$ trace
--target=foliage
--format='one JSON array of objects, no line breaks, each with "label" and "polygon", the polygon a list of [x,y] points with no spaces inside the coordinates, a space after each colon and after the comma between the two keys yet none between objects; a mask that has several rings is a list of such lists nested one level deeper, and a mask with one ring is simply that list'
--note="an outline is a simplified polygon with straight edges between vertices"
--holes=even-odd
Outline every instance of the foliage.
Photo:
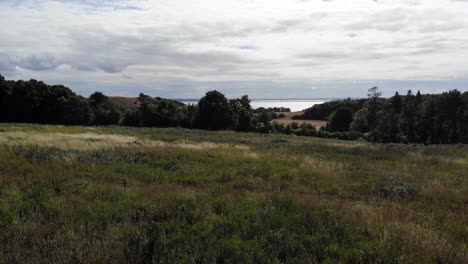
[{"label": "foliage", "polygon": [[[329,132],[334,132],[338,131],[345,132],[350,130],[368,134],[367,139],[371,141],[386,143],[390,142],[407,143],[438,144],[444,144],[467,143],[468,133],[467,117],[468,101],[468,92],[462,94],[458,91],[454,90],[437,95],[422,95],[419,91],[415,96],[410,89],[406,96],[401,96],[397,92],[392,98],[386,99],[380,98],[381,93],[376,86],[369,90],[369,97],[366,101],[358,100],[352,100],[336,101],[313,107],[305,111],[303,118],[310,117],[330,120],[328,128]],[[353,113],[353,119],[348,129],[339,129],[335,126],[334,113],[346,106],[358,106],[350,109]],[[329,137],[329,133],[319,133],[318,136]]]},{"label": "foliage", "polygon": [[350,125],[350,130],[353,131],[364,132],[368,131],[369,128],[367,120],[368,110],[367,108],[363,108],[359,110],[354,114],[354,115],[352,123]]},{"label": "foliage", "polygon": [[317,120],[326,120],[330,117],[333,112],[340,108],[346,108],[350,110],[353,114],[360,109],[361,109],[366,101],[365,99],[353,100],[349,99],[343,100],[335,100],[333,101],[315,105],[311,108],[305,109],[304,114],[296,117],[296,119]]},{"label": "foliage", "polygon": [[[52,86],[36,80],[24,81],[7,81],[0,75],[0,122],[8,122],[75,125],[94,125],[99,126],[118,125],[142,127],[174,127],[197,128],[209,130],[222,130],[249,131],[261,133],[280,133],[331,138],[348,139],[364,138],[371,141],[386,143],[390,142],[403,143],[445,144],[468,143],[468,92],[462,93],[455,90],[436,95],[423,95],[418,91],[415,96],[410,89],[405,97],[398,94],[389,99],[381,98],[381,93],[377,86],[368,90],[368,99],[351,99],[331,101],[306,109],[303,115],[292,116],[298,123],[284,126],[272,124],[272,120],[286,116],[281,112],[291,112],[286,108],[266,108],[251,109],[249,96],[245,95],[240,98],[228,100],[223,94],[217,91],[210,91],[199,101],[198,105],[186,105],[173,100],[141,94],[134,105],[123,105],[112,103],[107,96],[100,92],[95,92],[88,98],[77,95],[65,86],[57,85]],[[315,129],[298,125],[301,119],[330,120],[325,132],[317,133]]]},{"label": "foliage", "polygon": [[349,109],[345,108],[340,108],[334,112],[331,117],[329,125],[330,130],[334,132],[340,132],[349,131],[350,125],[353,120],[353,114]]},{"label": "foliage", "polygon": [[200,128],[203,128],[213,130],[225,129],[229,127],[232,116],[229,107],[228,101],[225,96],[221,93],[217,91],[209,91],[205,96],[201,98],[198,104],[199,108],[198,119],[198,124]]},{"label": "foliage", "polygon": [[94,114],[93,115],[91,123],[95,125],[106,125],[119,124],[121,117],[121,110],[114,104],[110,102],[109,98],[100,92],[95,92],[89,97],[91,108]]}]

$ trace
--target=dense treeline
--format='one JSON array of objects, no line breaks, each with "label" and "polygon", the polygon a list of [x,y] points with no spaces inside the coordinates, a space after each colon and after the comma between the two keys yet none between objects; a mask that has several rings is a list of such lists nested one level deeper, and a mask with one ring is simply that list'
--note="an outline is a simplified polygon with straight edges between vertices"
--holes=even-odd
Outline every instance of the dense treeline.
[{"label": "dense treeline", "polygon": [[304,110],[304,114],[302,115],[295,116],[294,119],[320,120],[327,120],[331,115],[335,111],[340,107],[349,109],[353,113],[357,111],[363,107],[367,100],[363,99],[354,100],[349,99],[345,100],[340,100],[332,101],[321,104],[314,105],[313,107]]},{"label": "dense treeline", "polygon": [[255,131],[258,126],[262,128],[274,118],[274,109],[264,109],[255,111],[251,108],[249,96],[244,96],[238,99],[229,100],[221,93],[217,91],[210,91],[199,101],[198,105],[185,105],[177,101],[140,94],[135,105],[126,105],[113,103],[110,98],[100,92],[96,92],[87,98],[78,95],[68,88],[60,85],[48,85],[40,81],[33,80],[27,81],[7,81],[0,75],[0,122],[9,122],[74,125],[117,125],[155,127],[180,127],[216,130],[231,129],[241,131]]},{"label": "dense treeline", "polygon": [[293,123],[289,125],[271,123],[271,119],[282,118],[275,112],[290,112],[285,108],[252,109],[248,96],[229,100],[219,91],[210,91],[199,101],[198,105],[185,105],[177,101],[141,94],[134,105],[115,104],[101,92],[96,92],[87,98],[78,95],[65,86],[59,85],[48,85],[40,81],[7,81],[0,74],[0,122],[14,122],[73,125],[117,125],[151,127],[179,127],[218,130],[229,129],[239,131],[253,131],[261,133],[279,133],[353,140],[361,138],[378,142],[391,142],[437,144],[468,143],[468,91],[463,94],[456,90],[438,95],[413,95],[410,90],[406,96],[401,96],[397,93],[390,99],[380,98],[380,93],[377,87],[370,89],[368,99],[334,101],[315,106],[306,110],[302,116],[295,116],[296,119],[329,120],[328,126],[318,132],[313,125]]},{"label": "dense treeline", "polygon": [[436,95],[423,95],[418,91],[415,96],[410,89],[405,97],[396,93],[391,99],[380,98],[381,94],[378,87],[369,89],[368,99],[351,100],[351,99],[330,102],[314,106],[306,110],[303,116],[295,117],[301,119],[315,119],[328,120],[329,124],[320,134],[324,137],[350,138],[363,137],[371,141],[380,142],[390,142],[436,144],[468,143],[468,92],[462,93],[455,90]]}]

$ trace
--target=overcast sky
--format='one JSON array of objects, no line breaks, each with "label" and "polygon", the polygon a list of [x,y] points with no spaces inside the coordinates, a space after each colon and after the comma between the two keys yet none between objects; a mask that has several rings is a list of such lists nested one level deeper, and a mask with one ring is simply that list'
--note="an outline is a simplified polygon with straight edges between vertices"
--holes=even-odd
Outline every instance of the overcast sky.
[{"label": "overcast sky", "polygon": [[274,98],[363,97],[370,86],[380,86],[386,96],[409,89],[420,90],[425,93],[441,92],[451,89],[468,90],[468,0],[81,0],[1,0],[0,8],[0,73],[8,79],[39,79],[51,84],[65,84],[81,95],[88,95],[94,91],[102,91],[110,95],[134,96],[142,92],[155,96],[175,98],[198,98],[209,90],[217,89],[232,97],[249,94],[251,98]]}]

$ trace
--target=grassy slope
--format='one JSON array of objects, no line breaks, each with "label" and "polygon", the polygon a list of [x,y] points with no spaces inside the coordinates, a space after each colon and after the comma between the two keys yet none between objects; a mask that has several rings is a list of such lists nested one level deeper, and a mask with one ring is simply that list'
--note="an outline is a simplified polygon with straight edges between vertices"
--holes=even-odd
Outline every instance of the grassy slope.
[{"label": "grassy slope", "polygon": [[464,146],[412,146],[392,144],[384,145],[275,135],[171,129],[124,128],[120,127],[94,128],[4,124],[0,128],[0,262],[118,262],[147,263],[151,261],[165,263],[223,262],[228,263],[314,262],[411,263],[466,263],[468,256],[468,148]]}]

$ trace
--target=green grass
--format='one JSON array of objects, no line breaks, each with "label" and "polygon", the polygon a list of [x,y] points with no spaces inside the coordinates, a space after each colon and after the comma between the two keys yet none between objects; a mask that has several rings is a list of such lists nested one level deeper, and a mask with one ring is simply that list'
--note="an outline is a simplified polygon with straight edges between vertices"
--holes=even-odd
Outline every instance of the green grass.
[{"label": "green grass", "polygon": [[386,145],[278,135],[173,129],[109,127],[100,128],[2,124],[0,128],[0,263],[326,263],[466,263],[468,259],[468,146]]}]

